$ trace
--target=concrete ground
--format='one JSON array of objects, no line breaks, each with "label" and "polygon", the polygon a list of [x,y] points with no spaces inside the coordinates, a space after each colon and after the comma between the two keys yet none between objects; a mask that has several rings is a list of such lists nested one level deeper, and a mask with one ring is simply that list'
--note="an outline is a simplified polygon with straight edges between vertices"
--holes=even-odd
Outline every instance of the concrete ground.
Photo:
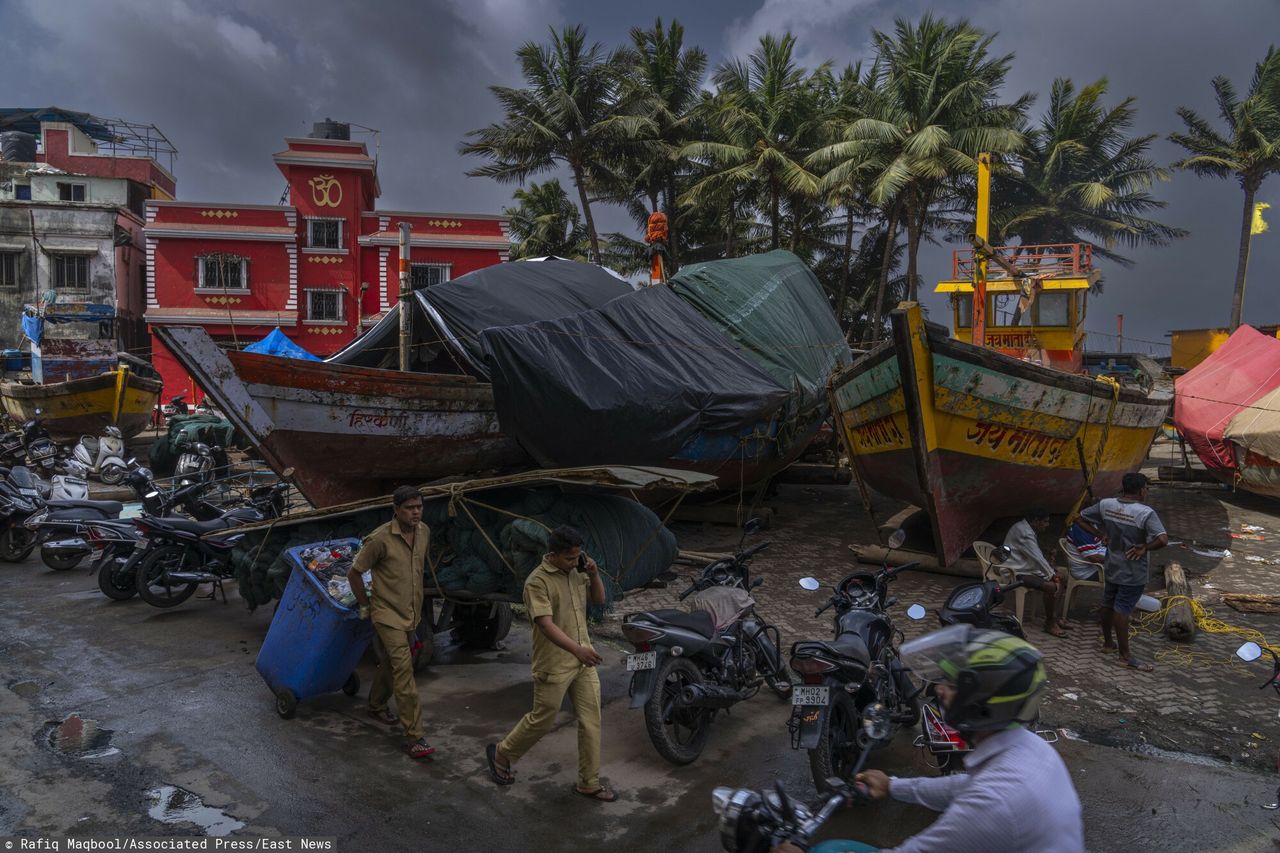
[{"label": "concrete ground", "polygon": [[[419,766],[397,751],[398,740],[363,714],[363,699],[334,694],[303,706],[294,720],[281,720],[253,662],[272,615],[264,608],[250,614],[233,592],[229,606],[195,598],[169,612],[105,599],[84,571],[53,573],[34,560],[0,570],[0,835],[333,835],[340,851],[406,847],[509,850],[585,848],[712,851],[719,848],[709,792],[718,785],[764,787],[781,778],[788,790],[813,799],[806,758],[789,749],[786,706],[766,692],[718,720],[705,754],[690,767],[671,767],[651,748],[640,712],[628,710],[624,647],[607,623],[599,630],[604,700],[604,776],[623,796],[615,805],[592,803],[572,794],[576,742],[570,715],[518,767],[519,783],[506,789],[491,785],[484,766],[483,745],[504,733],[529,706],[528,628],[518,622],[504,651],[472,652],[445,645],[419,684],[438,761]],[[1280,745],[1279,697],[1255,689],[1268,672],[1261,665],[1228,664],[1235,637],[1203,634],[1185,655],[1153,635],[1137,642],[1159,665],[1151,676],[1121,670],[1097,652],[1086,622],[1097,593],[1084,593],[1069,641],[1055,641],[1032,627],[1027,636],[1048,654],[1052,685],[1044,720],[1079,735],[1058,744],[1083,802],[1090,850],[1271,850],[1280,834],[1279,812],[1259,808],[1276,800],[1276,774],[1256,772]],[[767,583],[757,593],[761,611],[781,626],[784,644],[830,630],[811,610],[821,599],[795,585],[806,574],[832,583],[853,567],[847,544],[875,540],[853,488],[783,487],[774,528],[760,535],[775,542],[754,564]],[[1247,523],[1280,530],[1273,509],[1219,491],[1159,487],[1151,496],[1175,536],[1222,544],[1230,532],[1210,529]],[[842,813],[827,834],[890,845],[928,823],[929,812],[891,803]],[[1220,587],[1267,592],[1275,570],[1242,558],[1246,551],[1263,555],[1270,540],[1250,540],[1196,577]],[[957,579],[909,573],[896,586],[900,612],[913,601],[937,608]],[[902,775],[930,772],[904,732],[872,764]],[[733,534],[711,527],[678,525],[682,546],[707,549],[732,544]],[[1218,617],[1275,634],[1274,617],[1216,608]],[[617,612],[653,606],[684,586],[630,595]],[[882,521],[897,509],[878,498],[875,511]],[[899,618],[908,635],[925,627]]]}]

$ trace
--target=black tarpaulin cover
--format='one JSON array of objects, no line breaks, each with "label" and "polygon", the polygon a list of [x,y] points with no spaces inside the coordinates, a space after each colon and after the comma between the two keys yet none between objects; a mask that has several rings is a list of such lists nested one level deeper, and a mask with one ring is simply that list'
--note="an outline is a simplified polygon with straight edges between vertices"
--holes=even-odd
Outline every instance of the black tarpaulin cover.
[{"label": "black tarpaulin cover", "polygon": [[[445,345],[453,350],[458,368],[482,379],[488,378],[478,338],[483,329],[559,318],[599,306],[620,295],[633,292],[630,284],[595,264],[552,258],[544,260],[496,264],[414,293],[416,303],[413,320],[414,368],[423,370]],[[398,306],[363,337],[327,360],[331,362],[369,366],[395,367],[398,342]]]},{"label": "black tarpaulin cover", "polygon": [[775,416],[787,400],[789,392],[728,341],[714,326],[666,287],[658,286],[621,296],[600,308],[553,321],[490,328],[481,335],[501,423],[541,465],[587,465],[606,460],[625,460],[630,464],[660,464],[700,434],[735,435]]}]

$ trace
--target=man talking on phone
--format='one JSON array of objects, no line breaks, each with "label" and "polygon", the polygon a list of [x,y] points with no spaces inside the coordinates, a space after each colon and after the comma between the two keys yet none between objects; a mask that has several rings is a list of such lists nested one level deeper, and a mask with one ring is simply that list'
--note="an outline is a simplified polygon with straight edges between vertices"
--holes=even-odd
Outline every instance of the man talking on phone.
[{"label": "man talking on phone", "polygon": [[587,598],[597,606],[605,602],[605,592],[596,562],[582,552],[583,538],[573,527],[561,526],[551,531],[543,561],[524,582],[523,601],[533,628],[531,663],[534,691],[533,708],[500,743],[487,745],[486,752],[490,776],[497,785],[508,785],[516,781],[512,768],[552,727],[566,692],[570,698],[578,724],[578,775],[573,790],[580,795],[604,802],[615,802],[617,795],[599,779],[600,751],[600,681],[595,668],[603,660],[591,646],[587,625]]}]

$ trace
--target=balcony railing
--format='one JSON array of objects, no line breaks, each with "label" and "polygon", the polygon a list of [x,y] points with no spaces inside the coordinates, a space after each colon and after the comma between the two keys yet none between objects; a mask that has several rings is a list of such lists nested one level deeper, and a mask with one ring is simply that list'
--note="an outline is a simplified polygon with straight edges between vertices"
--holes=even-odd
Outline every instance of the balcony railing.
[{"label": "balcony railing", "polygon": [[[995,247],[995,254],[1020,271],[1023,276],[1033,278],[1052,278],[1087,277],[1092,269],[1092,245],[1077,243],[1010,246]],[[975,254],[973,249],[953,251],[952,280],[971,279],[974,274]],[[1001,265],[992,260],[988,265],[987,276],[989,280],[1009,279],[1010,275]]]}]

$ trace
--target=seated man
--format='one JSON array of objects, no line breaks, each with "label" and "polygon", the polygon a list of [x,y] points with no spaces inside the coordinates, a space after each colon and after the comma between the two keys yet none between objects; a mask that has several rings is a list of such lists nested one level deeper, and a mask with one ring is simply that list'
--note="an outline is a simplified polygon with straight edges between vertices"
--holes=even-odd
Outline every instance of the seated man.
[{"label": "seated man", "polygon": [[1041,579],[1043,584],[1045,619],[1044,630],[1052,636],[1064,637],[1064,626],[1057,618],[1055,609],[1057,597],[1062,585],[1056,569],[1046,559],[1040,547],[1037,534],[1049,528],[1048,512],[1041,508],[1032,508],[1027,513],[1026,517],[1012,526],[1005,537],[1004,544],[1010,551],[1010,557],[998,564],[1002,568],[1011,571],[1015,577],[1033,575]]},{"label": "seated man", "polygon": [[1074,521],[1068,529],[1066,538],[1074,550],[1074,554],[1069,551],[1067,553],[1069,571],[1074,578],[1081,580],[1095,579],[1099,571],[1098,567],[1104,564],[1106,556],[1106,544],[1098,537],[1086,530]]}]

